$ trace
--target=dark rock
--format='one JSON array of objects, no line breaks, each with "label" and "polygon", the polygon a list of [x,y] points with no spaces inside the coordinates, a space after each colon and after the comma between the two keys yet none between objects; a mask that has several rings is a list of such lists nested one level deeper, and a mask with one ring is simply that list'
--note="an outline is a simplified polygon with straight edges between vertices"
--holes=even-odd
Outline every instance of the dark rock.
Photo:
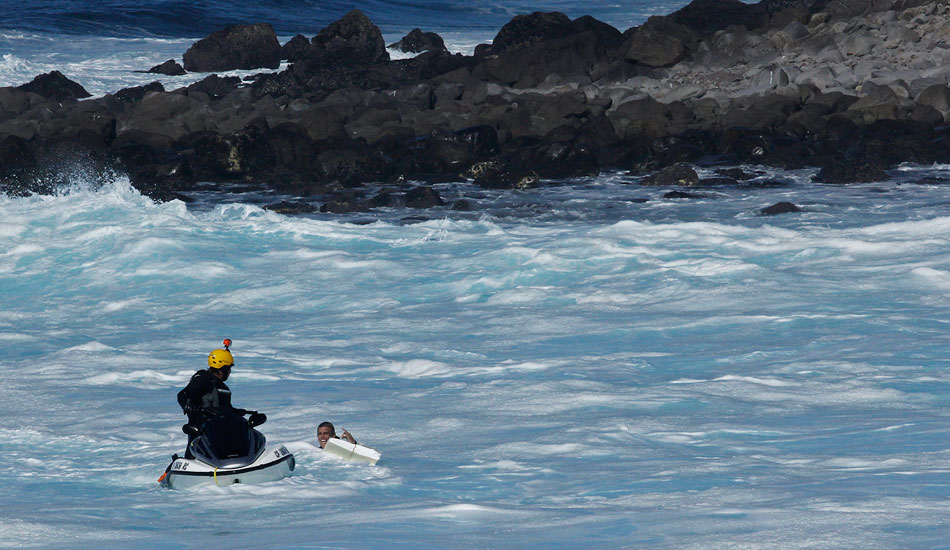
[{"label": "dark rock", "polygon": [[34,93],[25,91],[18,88],[10,87],[0,87],[0,120],[2,120],[22,114],[39,104],[47,101],[46,99]]},{"label": "dark rock", "polygon": [[414,147],[415,151],[413,157],[415,169],[425,174],[442,179],[448,179],[460,173],[474,162],[474,158],[471,148],[466,144],[454,140],[433,138],[423,140]]},{"label": "dark rock", "polygon": [[496,55],[509,50],[524,47],[537,42],[558,38],[574,33],[570,19],[561,12],[535,12],[531,14],[516,16],[503,26],[492,41],[491,53]]},{"label": "dark rock", "polygon": [[912,182],[911,183],[922,185],[945,185],[950,184],[950,178],[947,178],[935,176],[928,176]]},{"label": "dark rock", "polygon": [[317,211],[317,208],[313,205],[309,203],[300,201],[281,201],[281,202],[264,206],[265,209],[281,214],[288,215],[302,214],[311,213]]},{"label": "dark rock", "polygon": [[273,29],[269,23],[256,23],[258,24],[233,26],[214,33],[192,45],[183,55],[184,69],[193,72],[204,72],[223,71],[239,69],[278,68],[280,64],[281,48]]},{"label": "dark rock", "polygon": [[388,46],[406,53],[420,53],[426,51],[448,51],[442,38],[437,34],[433,32],[423,32],[420,28],[416,28],[411,31],[399,41]]},{"label": "dark rock", "polygon": [[625,141],[649,140],[651,146],[656,138],[672,134],[671,117],[669,113],[669,106],[663,104],[650,97],[623,102],[607,115],[615,130],[617,137]]},{"label": "dark rock", "polygon": [[365,183],[384,180],[392,173],[393,167],[390,159],[384,156],[374,149],[353,147],[344,149],[327,149],[319,153],[315,166],[318,177],[322,180],[352,187]]},{"label": "dark rock", "polygon": [[392,189],[387,188],[382,190],[369,200],[369,205],[375,208],[382,207],[397,208],[406,206],[406,195],[402,193],[398,193]]},{"label": "dark rock", "polygon": [[695,162],[708,154],[714,154],[718,152],[718,146],[713,135],[706,132],[696,131],[672,136],[666,136],[653,140],[652,145],[653,156],[663,165],[670,165],[685,162]]},{"label": "dark rock", "polygon": [[744,26],[749,29],[753,29],[762,25],[767,21],[767,15],[764,11],[738,0],[693,0],[690,4],[673,13],[668,17],[677,23],[703,34],[710,35],[717,31],[725,29],[730,26]]},{"label": "dark rock", "polygon": [[328,105],[320,105],[303,111],[300,115],[299,123],[307,132],[310,138],[317,141],[324,140],[334,140],[348,137],[348,133],[344,124],[346,114],[338,108]]},{"label": "dark rock", "polygon": [[110,109],[111,97],[106,99],[94,100],[77,104],[72,108],[61,118],[54,121],[47,127],[48,137],[54,140],[67,140],[74,141],[84,149],[101,151],[116,138],[117,120]]},{"label": "dark rock", "polygon": [[165,62],[148,69],[147,73],[161,74],[171,76],[178,76],[187,74],[185,70],[178,62],[173,59],[170,59]]},{"label": "dark rock", "polygon": [[216,74],[213,74],[184,88],[190,93],[195,92],[200,92],[205,94],[212,99],[218,99],[234,91],[241,82],[240,78],[236,77],[221,77]]},{"label": "dark rock", "polygon": [[533,166],[537,166],[537,171],[540,177],[555,179],[560,179],[574,177],[590,177],[599,175],[600,167],[595,151],[581,143],[560,141],[547,145],[539,146],[537,150],[542,155],[531,160]]},{"label": "dark rock", "polygon": [[735,156],[739,160],[745,162],[752,162],[760,160],[771,150],[771,136],[759,129],[754,128],[733,126],[726,129],[723,133],[720,146],[724,153]]},{"label": "dark rock", "polygon": [[747,105],[731,109],[723,116],[722,125],[727,128],[732,127],[743,127],[755,130],[770,130],[785,123],[789,116],[801,107],[801,101],[796,97],[791,97],[781,94],[769,93],[755,99]]},{"label": "dark rock", "polygon": [[0,186],[0,190],[7,191],[5,190],[12,188],[4,183],[8,178],[12,180],[10,185],[16,184],[17,176],[21,174],[23,170],[30,168],[36,165],[36,160],[26,141],[14,135],[7,135],[0,138]]},{"label": "dark rock", "polygon": [[790,202],[780,202],[764,208],[760,210],[760,214],[765,215],[775,215],[787,213],[802,212],[801,208]]},{"label": "dark rock", "polygon": [[941,124],[945,118],[943,114],[938,110],[928,105],[916,105],[909,114],[908,117],[911,120],[921,122],[929,126],[935,126]]},{"label": "dark rock", "polygon": [[450,138],[454,141],[468,145],[473,155],[481,157],[491,155],[498,152],[499,145],[497,132],[494,127],[487,125],[478,125],[464,128],[454,131]]},{"label": "dark rock", "polygon": [[658,172],[647,177],[640,181],[640,185],[651,186],[682,186],[691,187],[699,184],[699,176],[691,166],[683,163],[679,163],[662,169]]},{"label": "dark rock", "polygon": [[19,89],[28,92],[35,93],[47,99],[57,101],[65,101],[91,97],[91,94],[86,91],[81,85],[69,79],[58,71],[54,70],[49,73],[41,74],[36,77],[29,83],[16,87]]},{"label": "dark rock", "polygon": [[459,199],[452,204],[450,209],[454,211],[471,211],[475,209],[473,202],[467,199]]},{"label": "dark rock", "polygon": [[165,92],[164,88],[160,82],[156,81],[145,85],[126,88],[120,90],[114,94],[115,100],[120,102],[133,103],[141,100],[148,92]]},{"label": "dark rock", "polygon": [[427,110],[434,107],[436,99],[431,86],[426,83],[418,83],[401,88],[395,92],[395,98],[399,105],[403,107],[411,106],[421,110]]},{"label": "dark rock", "polygon": [[633,62],[656,68],[669,67],[684,59],[689,51],[691,46],[700,40],[699,35],[694,31],[668,17],[652,16],[643,25],[633,30],[622,46],[627,60]]},{"label": "dark rock", "polygon": [[879,164],[861,159],[846,159],[831,163],[821,168],[818,174],[813,177],[813,181],[818,182],[836,184],[880,182],[888,179],[887,174]]},{"label": "dark rock", "polygon": [[503,163],[491,162],[484,162],[473,167],[471,171],[477,174],[474,181],[476,185],[488,189],[525,189],[537,187],[541,181],[536,171],[527,168],[513,167],[508,166]]},{"label": "dark rock", "polygon": [[189,136],[179,144],[186,150],[185,156],[192,174],[207,181],[225,181],[239,179],[246,175],[267,171],[276,165],[276,159],[262,131],[254,126],[249,126],[244,131],[233,134],[223,135],[213,132],[198,132]]},{"label": "dark rock", "polygon": [[364,65],[384,62],[390,60],[380,29],[361,12],[354,9],[347,13],[342,18],[323,29],[313,38],[309,61],[335,67]]},{"label": "dark rock", "polygon": [[365,212],[369,210],[367,206],[361,203],[344,201],[333,200],[325,203],[320,207],[320,212],[327,213],[341,214],[355,212]]},{"label": "dark rock", "polygon": [[684,192],[682,191],[671,191],[664,194],[662,198],[671,199],[692,199],[707,198],[707,196],[702,194]]},{"label": "dark rock", "polygon": [[422,186],[413,188],[406,193],[406,206],[413,208],[430,208],[436,206],[443,206],[444,203],[437,191],[430,187],[426,186]]},{"label": "dark rock", "polygon": [[412,58],[392,61],[389,66],[393,73],[393,77],[396,82],[407,83],[416,83],[420,81],[425,81],[446,75],[455,71],[472,67],[476,62],[475,58],[458,54],[452,54],[443,50],[430,50]]},{"label": "dark rock", "polygon": [[935,109],[944,115],[950,114],[950,87],[944,84],[939,84],[930,86],[924,90],[918,95],[917,100],[918,104],[929,106]]},{"label": "dark rock", "polygon": [[307,129],[300,124],[289,122],[285,122],[268,129],[264,133],[268,147],[273,154],[275,165],[284,170],[288,170],[297,178],[302,178],[306,181],[295,183],[293,192],[300,196],[308,196],[314,193],[312,181],[318,178],[316,160],[320,152],[320,147],[310,136]]},{"label": "dark rock", "polygon": [[337,194],[330,200],[321,205],[320,211],[326,213],[333,213],[340,214],[356,212],[365,212],[370,210],[370,204],[364,201],[361,193],[354,191],[346,191]]},{"label": "dark rock", "polygon": [[613,42],[611,33],[599,34],[592,29],[579,33],[573,32],[573,27],[567,26],[566,35],[535,42],[526,42],[519,47],[503,50],[501,54],[484,61],[472,69],[472,75],[479,80],[492,81],[523,88],[528,87],[537,87],[549,78],[567,81],[590,78],[597,68],[607,63]]},{"label": "dark rock", "polygon": [[814,7],[818,9],[826,4],[828,0],[760,0],[759,5],[769,14],[775,14],[787,9],[804,9],[808,10]]},{"label": "dark rock", "polygon": [[310,47],[310,42],[304,35],[298,34],[291,39],[281,47],[280,58],[293,62],[305,57]]},{"label": "dark rock", "polygon": [[611,49],[621,46],[624,40],[623,34],[614,27],[595,18],[586,15],[576,19],[571,22],[571,28],[576,33],[593,32],[604,45]]}]

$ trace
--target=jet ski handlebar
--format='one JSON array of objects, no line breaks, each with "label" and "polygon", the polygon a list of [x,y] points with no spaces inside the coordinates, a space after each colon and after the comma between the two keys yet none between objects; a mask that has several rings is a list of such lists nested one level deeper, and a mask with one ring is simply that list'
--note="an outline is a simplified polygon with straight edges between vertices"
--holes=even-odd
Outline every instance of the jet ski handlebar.
[{"label": "jet ski handlebar", "polygon": [[[267,419],[266,415],[257,411],[253,411],[235,408],[203,408],[196,411],[210,418],[230,414],[241,416],[250,415],[248,419],[248,426],[254,427],[265,423]],[[182,428],[183,432],[192,435],[196,435],[201,433],[201,427],[191,424],[185,424]]]}]

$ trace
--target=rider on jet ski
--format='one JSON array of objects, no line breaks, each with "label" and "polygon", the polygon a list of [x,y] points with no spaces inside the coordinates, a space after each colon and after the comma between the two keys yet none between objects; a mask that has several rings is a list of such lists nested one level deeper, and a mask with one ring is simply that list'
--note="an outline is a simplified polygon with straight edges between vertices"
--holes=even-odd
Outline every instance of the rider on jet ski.
[{"label": "rider on jet ski", "polygon": [[[187,386],[178,393],[177,398],[179,404],[188,418],[188,423],[199,428],[205,421],[221,412],[232,412],[239,415],[247,414],[244,409],[235,409],[231,404],[231,391],[225,383],[229,376],[234,363],[234,359],[229,349],[231,341],[226,339],[224,343],[224,349],[215,349],[208,356],[208,369],[197,371],[190,380]],[[251,418],[255,424],[263,423],[264,415],[256,412]],[[190,444],[197,434],[190,434],[186,448],[186,457],[190,458]],[[254,415],[260,415],[257,419],[253,419]]]}]

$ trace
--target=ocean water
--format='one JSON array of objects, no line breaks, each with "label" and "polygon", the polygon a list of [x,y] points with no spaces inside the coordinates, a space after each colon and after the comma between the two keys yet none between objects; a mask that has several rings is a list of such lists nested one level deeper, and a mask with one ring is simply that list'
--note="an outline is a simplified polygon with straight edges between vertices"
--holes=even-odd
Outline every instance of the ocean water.
[{"label": "ocean water", "polygon": [[[665,199],[668,189],[639,187],[635,177],[615,172],[519,192],[486,191],[461,182],[436,186],[446,200],[465,198],[479,204],[475,211],[384,209],[370,214],[285,216],[260,208],[271,197],[195,193],[195,203],[156,203],[134,191],[123,174],[92,175],[77,166],[68,186],[50,196],[0,197],[0,454],[0,548],[747,548],[950,548],[950,414],[950,336],[950,166],[905,165],[878,184],[836,186],[811,183],[814,170],[782,171],[745,166],[785,185],[742,185],[695,190],[694,199]],[[140,25],[128,22],[133,3],[19,2],[0,24],[0,85],[21,84],[40,72],[59,68],[98,95],[152,79],[130,72],[175,57],[208,31],[192,14],[212,14],[208,27],[262,10],[280,20],[277,32],[314,34],[334,16],[307,16],[307,3],[148,3]],[[175,395],[223,338],[231,338],[237,364],[229,382],[237,406],[266,412],[265,436],[296,453],[294,476],[274,483],[179,491],[163,490],[156,481],[185,440]],[[515,9],[542,9],[528,4],[425,4],[372,2],[361,5],[395,39],[423,13],[457,50],[490,38]],[[384,455],[376,467],[342,462],[315,447],[316,425],[329,419]],[[686,2],[589,4],[619,29],[652,11],[669,12]],[[767,217],[759,209],[790,200],[804,212]],[[581,16],[571,3],[545,5]]]},{"label": "ocean water", "polygon": [[[950,452],[947,447],[950,274],[950,188],[917,181],[950,176],[950,166],[905,166],[886,183],[840,187],[807,183],[809,172],[789,174],[786,188],[721,188],[700,199],[670,200],[615,173],[587,181],[553,183],[530,193],[492,193],[457,185],[455,193],[481,202],[479,214],[426,210],[426,220],[398,209],[380,211],[375,222],[329,216],[287,217],[239,200],[155,203],[132,190],[122,175],[97,190],[76,175],[75,186],[56,195],[0,199],[0,371],[5,379],[0,431],[0,547],[184,548],[223,545],[233,548],[574,548],[945,548],[950,532]],[[229,381],[236,405],[268,413],[263,433],[296,453],[298,470],[286,481],[181,492],[161,489],[155,481],[184,442],[175,394],[223,338],[232,338],[237,365]],[[377,466],[346,464],[315,448],[315,425],[327,418],[384,454]],[[763,218],[756,209],[787,199],[806,209],[798,214]]]}]

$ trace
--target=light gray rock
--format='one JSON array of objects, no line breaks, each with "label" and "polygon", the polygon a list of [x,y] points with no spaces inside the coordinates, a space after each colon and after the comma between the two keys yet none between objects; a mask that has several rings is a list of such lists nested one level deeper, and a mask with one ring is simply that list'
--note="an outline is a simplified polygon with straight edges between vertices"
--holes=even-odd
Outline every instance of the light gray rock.
[{"label": "light gray rock", "polygon": [[631,101],[646,99],[649,95],[642,91],[624,87],[620,88],[611,88],[606,91],[606,96],[610,98],[611,102],[611,107],[607,110],[612,112],[625,103]]},{"label": "light gray rock", "polygon": [[815,86],[820,90],[826,90],[837,86],[837,74],[829,67],[825,66],[805,71],[795,79],[795,84],[811,84]]},{"label": "light gray rock", "polygon": [[808,37],[802,39],[796,46],[797,50],[808,57],[814,57],[820,52],[830,47],[839,49],[835,40],[838,35],[826,27],[821,30],[812,32]]},{"label": "light gray rock", "polygon": [[497,83],[489,82],[481,82],[476,88],[472,94],[471,101],[475,104],[483,103],[489,96],[500,96],[509,101],[511,100],[511,95],[506,93],[505,88]]},{"label": "light gray rock", "polygon": [[917,96],[916,101],[920,104],[929,106],[939,111],[946,117],[950,112],[950,87],[946,84],[935,84],[927,88]]},{"label": "light gray rock", "polygon": [[677,86],[672,88],[656,94],[656,99],[663,103],[669,103],[703,97],[706,93],[706,89],[700,85],[692,84],[693,85]]},{"label": "light gray rock", "polygon": [[824,64],[838,63],[844,61],[845,57],[841,52],[836,45],[829,45],[813,56],[816,62]]},{"label": "light gray rock", "polygon": [[902,79],[896,78],[887,81],[887,85],[900,99],[911,99],[912,96],[909,85]]},{"label": "light gray rock", "polygon": [[889,10],[870,14],[867,19],[871,23],[880,27],[892,22],[897,21],[898,15],[896,11],[892,10]]},{"label": "light gray rock", "polygon": [[870,54],[874,48],[883,43],[881,39],[872,35],[863,33],[857,34],[847,34],[838,47],[844,55],[863,56]]},{"label": "light gray rock", "polygon": [[809,34],[808,29],[801,23],[796,21],[791,23],[782,29],[771,34],[770,39],[778,48],[783,49],[795,43]]},{"label": "light gray rock", "polygon": [[922,39],[919,34],[902,23],[895,22],[887,25],[882,29],[885,37],[884,45],[891,48],[896,48],[910,44],[915,44]]},{"label": "light gray rock", "polygon": [[912,79],[910,83],[909,83],[912,96],[919,99],[920,94],[928,88],[935,85],[944,85],[948,81],[945,79],[936,78],[930,77],[932,78],[918,78]]},{"label": "light gray rock", "polygon": [[783,86],[788,85],[790,81],[789,76],[782,68],[774,67],[767,67],[752,79],[752,88],[763,90],[768,90]]},{"label": "light gray rock", "polygon": [[851,72],[853,72],[856,83],[860,83],[872,79],[878,68],[877,64],[872,59],[862,59],[851,68]]}]

